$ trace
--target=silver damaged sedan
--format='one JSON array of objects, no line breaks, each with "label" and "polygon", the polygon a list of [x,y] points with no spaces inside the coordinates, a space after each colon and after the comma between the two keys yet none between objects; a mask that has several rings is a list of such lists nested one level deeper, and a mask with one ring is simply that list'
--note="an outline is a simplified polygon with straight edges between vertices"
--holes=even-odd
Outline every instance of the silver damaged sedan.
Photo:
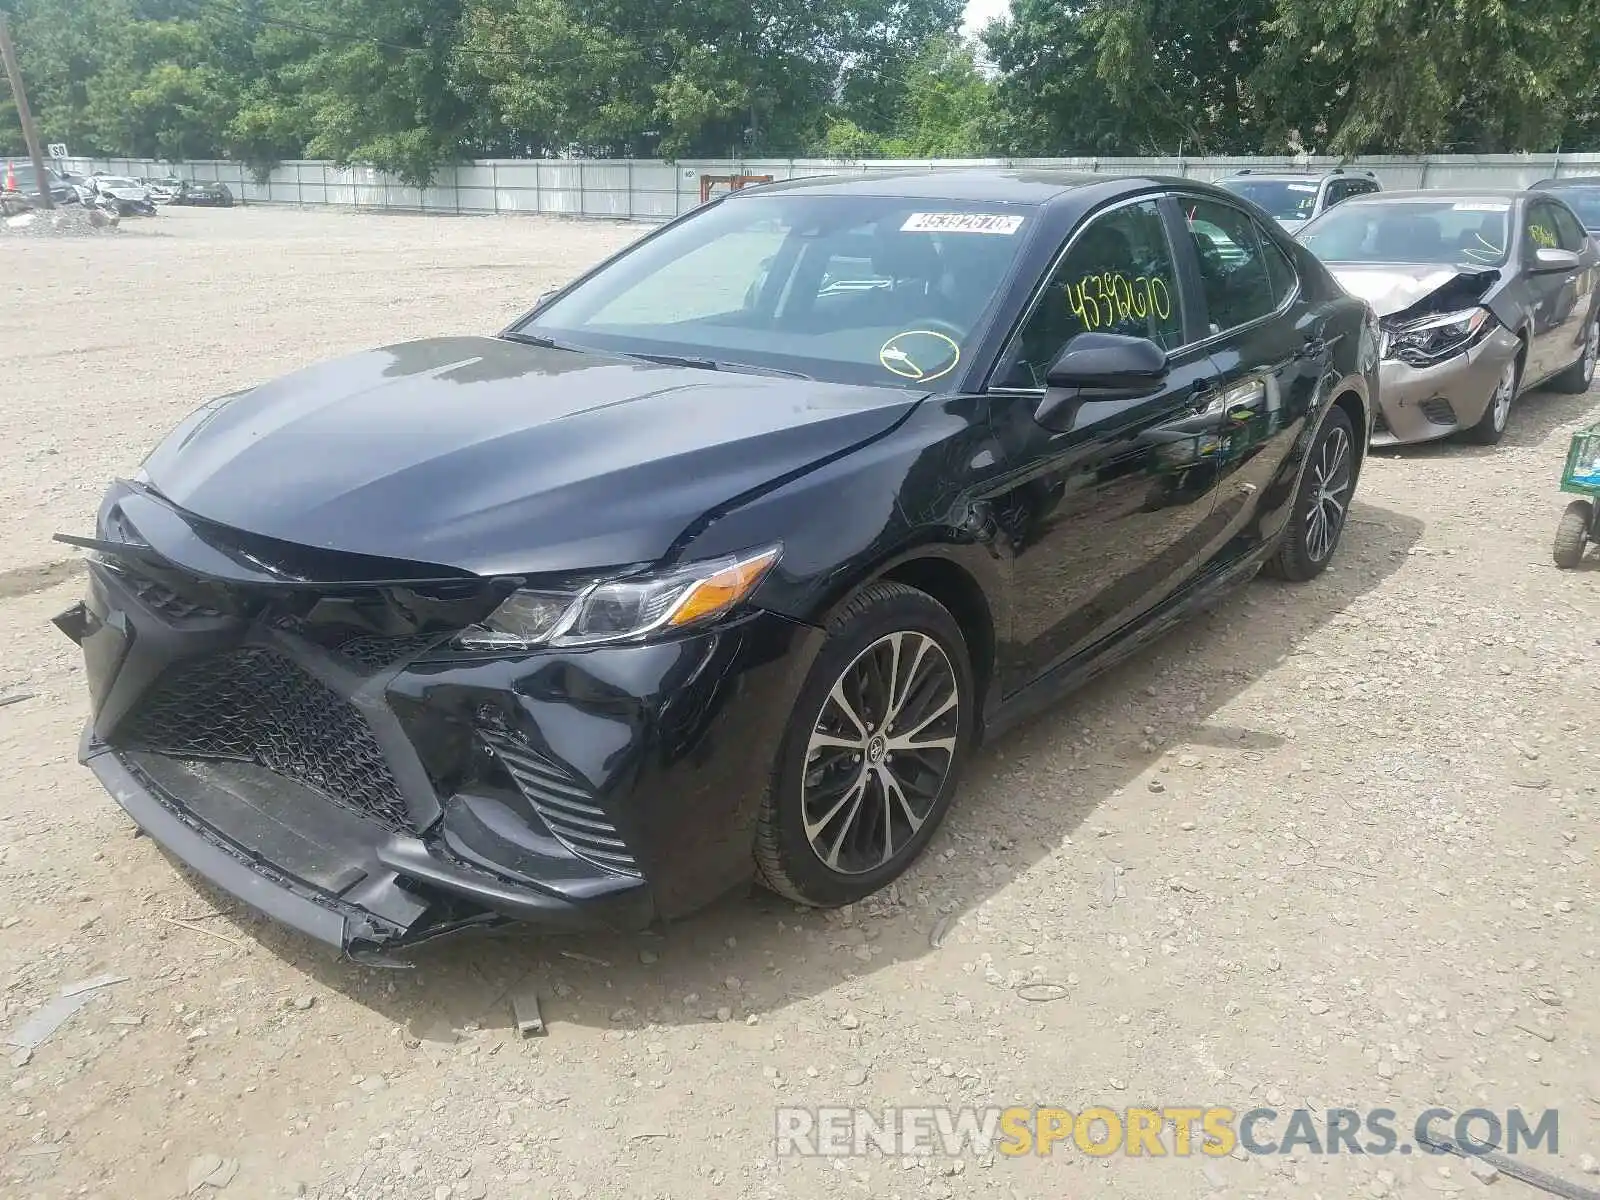
[{"label": "silver damaged sedan", "polygon": [[1307,223],[1295,236],[1328,265],[1345,290],[1368,302],[1381,320],[1383,356],[1374,445],[1420,442],[1458,434],[1485,445],[1497,442],[1506,429],[1517,396],[1539,384],[1580,393],[1593,381],[1600,345],[1600,250],[1568,205],[1547,191],[1386,192],[1352,199]]}]

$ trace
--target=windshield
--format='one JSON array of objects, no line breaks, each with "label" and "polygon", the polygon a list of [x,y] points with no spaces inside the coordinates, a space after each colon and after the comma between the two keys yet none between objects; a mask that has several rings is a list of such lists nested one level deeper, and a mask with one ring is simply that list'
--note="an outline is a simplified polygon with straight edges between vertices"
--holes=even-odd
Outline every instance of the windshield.
[{"label": "windshield", "polygon": [[1344,204],[1328,212],[1298,234],[1298,240],[1326,263],[1360,263],[1466,265],[1477,267],[1502,266],[1507,260],[1510,202],[1502,200],[1445,200],[1433,201],[1382,202],[1360,200]]},{"label": "windshield", "polygon": [[1004,286],[1032,222],[1031,207],[888,197],[822,196],[799,193],[741,198],[714,206],[630,251],[515,330],[585,349],[645,355],[669,355],[790,372],[828,381],[924,388],[951,386],[992,303]]},{"label": "windshield", "polygon": [[1244,178],[1220,180],[1218,185],[1264,208],[1273,218],[1280,220],[1308,220],[1313,214],[1320,185],[1313,181],[1295,181]]},{"label": "windshield", "polygon": [[119,177],[103,177],[98,181],[102,187],[137,189],[140,185],[131,179]]},{"label": "windshield", "polygon": [[1600,233],[1600,184],[1579,186],[1559,187],[1547,189],[1569,205],[1574,211],[1585,228],[1591,232]]}]

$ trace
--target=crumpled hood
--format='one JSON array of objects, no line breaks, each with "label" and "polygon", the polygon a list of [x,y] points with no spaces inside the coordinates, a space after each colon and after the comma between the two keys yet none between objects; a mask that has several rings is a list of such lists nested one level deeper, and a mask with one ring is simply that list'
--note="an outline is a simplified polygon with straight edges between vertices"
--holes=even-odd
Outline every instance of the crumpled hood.
[{"label": "crumpled hood", "polygon": [[915,392],[676,367],[539,348],[501,338],[469,337],[411,341],[326,362],[209,405],[177,428],[144,464],[143,478],[180,509],[223,526],[298,544],[492,574],[572,571],[657,560],[692,523],[729,502],[765,489],[886,432],[922,399]]},{"label": "crumpled hood", "polygon": [[1442,266],[1435,264],[1329,264],[1328,269],[1345,290],[1370,304],[1380,318],[1387,317],[1407,309],[1456,280],[1484,276],[1486,284],[1499,273],[1489,268]]}]

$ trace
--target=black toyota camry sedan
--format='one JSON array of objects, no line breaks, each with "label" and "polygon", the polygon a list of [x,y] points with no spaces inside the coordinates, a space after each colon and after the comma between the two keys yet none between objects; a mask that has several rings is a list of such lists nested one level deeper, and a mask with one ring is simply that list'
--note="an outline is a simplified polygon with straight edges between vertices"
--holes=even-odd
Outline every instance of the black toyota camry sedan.
[{"label": "black toyota camry sedan", "polygon": [[1262,567],[1290,581],[1316,577],[1335,554],[1368,442],[1378,360],[1375,318],[1268,220],[1221,190],[1186,180],[963,171],[801,181],[742,190],[660,228],[539,303],[499,335],[411,341],[324,363],[204,405],[105,497],[93,536],[60,535],[90,553],[87,597],[56,622],[84,651],[93,712],[80,754],[140,827],[224,890],[354,957],[379,958],[443,934],[522,921],[554,928],[635,928],[683,914],[753,880],[806,905],[841,905],[880,889],[915,860],[954,801],[960,769],[979,741],[1086,679]]}]

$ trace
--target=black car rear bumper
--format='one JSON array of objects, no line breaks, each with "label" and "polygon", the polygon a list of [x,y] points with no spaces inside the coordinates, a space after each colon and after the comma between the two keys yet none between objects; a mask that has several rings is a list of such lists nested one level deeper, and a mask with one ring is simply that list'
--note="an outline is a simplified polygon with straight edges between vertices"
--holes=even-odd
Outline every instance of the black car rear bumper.
[{"label": "black car rear bumper", "polygon": [[217,886],[272,917],[355,957],[381,956],[458,931],[522,921],[557,930],[630,930],[689,911],[750,880],[755,812],[803,674],[825,635],[764,611],[679,641],[492,657],[457,655],[445,634],[384,638],[286,621],[270,598],[243,615],[214,609],[215,590],[186,589],[172,572],[157,584],[130,565],[91,560],[86,599],[55,622],[84,649],[93,715],[79,752],[117,802],[153,839]]}]

